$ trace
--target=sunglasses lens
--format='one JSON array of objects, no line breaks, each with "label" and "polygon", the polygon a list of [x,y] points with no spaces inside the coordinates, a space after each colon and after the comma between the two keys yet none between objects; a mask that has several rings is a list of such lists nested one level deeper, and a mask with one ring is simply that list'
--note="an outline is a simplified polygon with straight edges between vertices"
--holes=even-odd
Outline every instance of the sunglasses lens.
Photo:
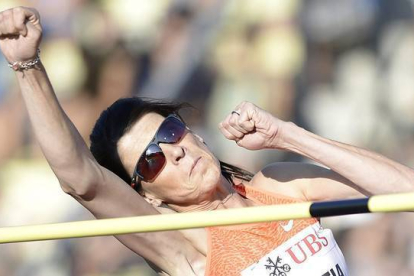
[{"label": "sunglasses lens", "polygon": [[139,161],[137,166],[137,170],[146,182],[147,181],[154,179],[159,172],[160,172],[163,167],[165,163],[165,157],[160,147],[155,144],[151,144],[147,149],[144,154]]},{"label": "sunglasses lens", "polygon": [[181,140],[184,135],[186,128],[183,122],[181,122],[178,118],[172,117],[168,117],[163,123],[159,129],[158,133],[157,134],[157,140],[162,143],[175,143]]},{"label": "sunglasses lens", "polygon": [[146,150],[140,158],[136,167],[136,174],[140,176],[144,181],[148,181],[152,180],[157,176],[164,166],[166,162],[165,156],[158,144],[159,143],[166,143],[171,144],[179,142],[183,137],[186,130],[186,125],[177,118],[173,116],[168,116],[161,125],[157,132],[155,142],[154,141],[148,146]]}]

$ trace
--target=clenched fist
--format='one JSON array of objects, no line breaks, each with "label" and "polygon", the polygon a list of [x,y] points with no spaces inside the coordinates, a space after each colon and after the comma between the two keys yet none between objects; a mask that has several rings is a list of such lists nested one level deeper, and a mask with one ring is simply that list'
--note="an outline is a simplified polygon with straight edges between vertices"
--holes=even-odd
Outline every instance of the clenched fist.
[{"label": "clenched fist", "polygon": [[32,60],[36,57],[38,48],[42,37],[42,28],[40,22],[40,18],[39,14],[35,9],[22,7],[18,7],[0,12],[0,48],[3,54],[9,63],[20,62],[24,62]]},{"label": "clenched fist", "polygon": [[235,108],[233,112],[226,117],[219,125],[220,130],[227,139],[236,141],[238,145],[247,149],[254,150],[269,148],[276,148],[283,149],[281,137],[282,127],[286,122],[280,120],[250,102],[242,102]]}]

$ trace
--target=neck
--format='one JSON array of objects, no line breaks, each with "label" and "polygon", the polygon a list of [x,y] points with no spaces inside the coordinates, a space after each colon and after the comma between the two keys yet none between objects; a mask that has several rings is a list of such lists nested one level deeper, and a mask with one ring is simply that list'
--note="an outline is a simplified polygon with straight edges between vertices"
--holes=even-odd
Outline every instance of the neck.
[{"label": "neck", "polygon": [[232,184],[226,179],[223,176],[222,179],[221,184],[217,186],[217,187],[212,194],[213,195],[206,200],[196,204],[185,206],[170,205],[170,207],[179,212],[183,212],[204,211],[221,209],[238,208],[253,206],[253,202],[243,197],[237,193],[234,189]]}]

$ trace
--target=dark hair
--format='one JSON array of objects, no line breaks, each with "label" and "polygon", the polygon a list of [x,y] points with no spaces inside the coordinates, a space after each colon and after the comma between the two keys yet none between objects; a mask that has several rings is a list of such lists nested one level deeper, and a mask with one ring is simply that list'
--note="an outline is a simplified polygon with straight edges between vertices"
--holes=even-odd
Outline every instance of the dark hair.
[{"label": "dark hair", "polygon": [[[95,124],[90,137],[91,144],[90,149],[93,155],[100,165],[106,168],[116,174],[128,184],[131,182],[131,176],[126,170],[120,159],[117,147],[117,143],[122,136],[129,131],[132,126],[144,115],[148,113],[154,112],[166,117],[171,114],[176,114],[180,116],[178,112],[183,108],[192,106],[186,103],[177,103],[169,101],[158,100],[147,98],[131,97],[133,98],[123,98],[118,100],[105,110],[101,114]],[[220,161],[221,170],[224,177],[231,182],[233,177],[249,181],[253,176],[253,174],[237,167]]]}]

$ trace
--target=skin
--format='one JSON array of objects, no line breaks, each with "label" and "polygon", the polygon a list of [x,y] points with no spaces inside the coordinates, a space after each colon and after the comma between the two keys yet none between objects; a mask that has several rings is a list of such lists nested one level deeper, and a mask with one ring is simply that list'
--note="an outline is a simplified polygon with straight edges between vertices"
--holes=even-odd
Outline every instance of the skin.
[{"label": "skin", "polygon": [[[182,212],[200,210],[209,210],[216,209],[223,200],[230,195],[235,195],[231,185],[221,174],[219,161],[203,142],[202,138],[188,130],[184,137],[177,144],[160,144],[167,161],[164,167],[154,180],[150,182],[143,181],[142,185],[144,192],[142,194],[147,200],[157,206],[163,203],[168,204],[175,211]],[[165,118],[157,113],[150,113],[145,115],[132,127],[130,131],[123,136],[118,143],[118,149],[122,163],[124,164],[128,172],[132,175],[137,159],[142,153],[153,137],[159,127]],[[240,200],[232,199],[228,204],[237,204],[248,205],[236,194],[235,197]],[[194,169],[191,168],[196,163]]]},{"label": "skin", "polygon": [[[200,140],[188,132],[178,144],[159,144],[167,158],[165,167],[152,183],[143,182],[143,187],[147,197],[157,198],[167,203],[176,204],[195,204],[211,199],[206,194],[215,189],[218,183],[222,180],[220,172],[218,168],[218,161],[215,157],[203,144]],[[136,123],[128,133],[121,138],[118,144],[121,159],[131,176],[137,159],[143,151],[164,119],[161,115],[154,113],[149,113]],[[193,164],[200,158],[194,171],[190,174]],[[196,184],[201,182],[206,184],[202,186]]]},{"label": "skin", "polygon": [[[143,182],[143,195],[138,194],[116,175],[99,165],[93,157],[82,138],[59,104],[43,66],[40,62],[36,67],[22,72],[16,71],[16,77],[38,141],[46,158],[65,192],[72,196],[97,218],[136,216],[164,213],[253,206],[252,202],[238,195],[220,173],[218,161],[198,136],[189,131],[179,143],[171,145],[161,144],[167,160],[166,166],[152,183]],[[414,191],[414,173],[412,169],[372,152],[326,139],[309,132],[291,123],[282,121],[251,103],[243,102],[234,108],[240,115],[231,113],[221,122],[219,127],[225,138],[233,140],[240,146],[250,150],[257,150],[266,148],[292,151],[307,157],[325,166],[295,163],[278,163],[269,165],[254,176],[250,182],[243,184],[256,186],[271,192],[294,197],[300,200],[324,200],[359,197],[373,194]],[[115,237],[123,244],[147,260],[154,269],[163,275],[204,275],[207,250],[207,241],[204,229],[123,235]],[[9,62],[33,60],[41,40],[42,32],[39,15],[35,10],[22,7],[0,12],[0,49]],[[131,175],[136,161],[155,133],[164,118],[151,112],[139,120],[119,142],[118,148],[125,167]],[[201,157],[190,177],[188,172],[195,160]]]}]

